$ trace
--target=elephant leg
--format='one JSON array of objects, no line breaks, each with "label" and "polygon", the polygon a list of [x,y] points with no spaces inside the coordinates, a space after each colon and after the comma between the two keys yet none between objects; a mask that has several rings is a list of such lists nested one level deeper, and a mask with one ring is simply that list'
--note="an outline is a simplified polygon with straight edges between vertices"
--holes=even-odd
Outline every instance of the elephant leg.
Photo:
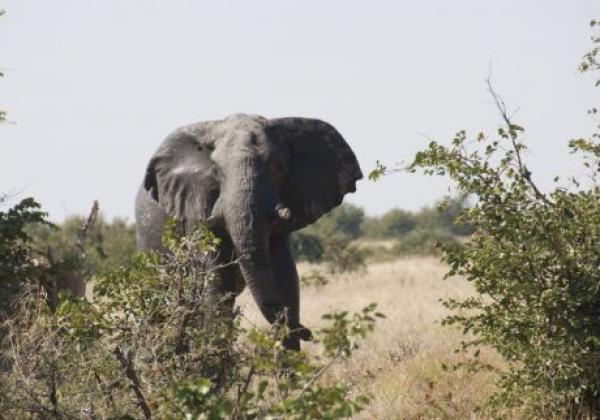
[{"label": "elephant leg", "polygon": [[299,317],[300,302],[299,289],[299,279],[295,262],[293,256],[289,234],[274,235],[270,240],[270,251],[271,263],[275,281],[276,292],[282,299],[287,310],[287,321],[292,333],[283,344],[288,348],[298,350],[300,349],[300,340],[311,340],[311,335],[310,331],[301,325]]}]

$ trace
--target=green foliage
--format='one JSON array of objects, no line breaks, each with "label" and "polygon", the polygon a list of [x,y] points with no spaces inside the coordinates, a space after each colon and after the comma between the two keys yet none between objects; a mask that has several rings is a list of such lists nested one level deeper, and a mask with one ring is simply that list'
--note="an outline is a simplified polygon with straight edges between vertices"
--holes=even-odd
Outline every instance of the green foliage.
[{"label": "green foliage", "polygon": [[343,204],[335,208],[328,213],[324,215],[314,223],[303,229],[303,232],[310,233],[321,238],[333,235],[340,235],[349,239],[355,239],[359,237],[361,233],[361,226],[365,217],[363,209],[355,205],[347,203]]},{"label": "green foliage", "polygon": [[[425,207],[417,212],[412,212],[400,209],[393,209],[378,217],[367,218],[363,223],[362,231],[366,237],[385,239],[396,239],[403,240],[405,236],[413,231],[444,231],[445,236],[468,236],[474,231],[468,223],[458,221],[458,215],[467,205],[467,195],[463,194],[454,198],[446,198],[432,207]],[[432,236],[436,236],[436,232],[431,232]]]},{"label": "green foliage", "polygon": [[306,261],[312,263],[317,263],[322,261],[324,252],[321,236],[305,231],[294,232],[291,236],[292,242],[292,247],[297,260],[302,261]]},{"label": "green foliage", "polygon": [[377,238],[397,238],[402,236],[413,230],[417,225],[417,217],[412,212],[400,209],[393,209],[378,217],[368,218],[363,224],[362,229],[366,236]]},{"label": "green foliage", "polygon": [[[582,59],[578,69],[582,72],[586,72],[600,69],[600,63],[598,60],[600,53],[600,20],[593,20],[590,22],[590,26],[592,29],[596,29],[596,34],[591,37],[591,41],[593,46],[591,50],[586,53]],[[596,87],[600,86],[600,79],[596,81]]]},{"label": "green foliage", "polygon": [[417,226],[422,229],[438,230],[445,231],[448,235],[459,236],[467,236],[473,234],[473,228],[466,221],[459,220],[459,216],[462,211],[468,207],[467,202],[468,195],[463,194],[456,197],[448,197],[442,200],[432,207],[425,207],[418,212],[415,216]]},{"label": "green foliage", "polygon": [[377,159],[375,168],[369,173],[368,178],[368,179],[372,181],[376,181],[386,174],[387,168],[386,166],[382,164],[379,160],[378,160]]},{"label": "green foliage", "polygon": [[313,263],[326,262],[329,272],[334,273],[352,272],[366,269],[365,259],[368,255],[366,251],[350,243],[361,235],[361,226],[365,219],[364,212],[360,207],[350,204],[344,203],[322,217],[315,223],[292,235],[292,244],[296,258],[300,261],[307,261]]},{"label": "green foliage", "polygon": [[[598,368],[600,360],[600,250],[598,239],[600,232],[600,186],[594,182],[586,188],[573,178],[570,187],[558,186],[546,193],[539,189],[523,159],[524,145],[520,138],[524,129],[510,120],[503,102],[489,86],[506,125],[491,138],[479,133],[472,142],[464,131],[458,132],[448,147],[432,141],[427,149],[417,154],[410,168],[431,175],[447,175],[463,191],[476,197],[474,205],[461,211],[458,218],[471,224],[475,230],[472,239],[459,248],[446,248],[445,259],[450,267],[448,276],[461,275],[472,283],[479,296],[463,300],[449,299],[443,304],[456,312],[445,320],[445,324],[458,325],[475,338],[463,342],[462,350],[491,345],[509,362],[509,369],[500,372],[500,390],[491,401],[496,405],[526,405],[532,416],[573,418],[587,415],[595,419],[600,413],[600,376]],[[600,172],[600,146],[593,138],[571,141],[569,145],[573,153],[583,153],[593,181]]]},{"label": "green foliage", "polygon": [[459,246],[459,242],[455,239],[454,235],[443,229],[418,229],[412,231],[400,239],[393,248],[392,251],[395,255],[409,255],[413,254],[422,255],[426,255],[430,254],[435,255],[439,253],[440,249]]},{"label": "green foliage", "polygon": [[40,210],[40,205],[31,198],[26,198],[6,211],[0,211],[0,320],[12,311],[11,304],[18,295],[22,293],[26,284],[36,278],[38,270],[33,261],[32,254],[32,239],[25,229],[28,224],[39,224],[50,227],[46,213]]},{"label": "green foliage", "polygon": [[[129,265],[136,250],[136,239],[135,226],[123,219],[116,218],[107,223],[100,215],[90,227],[86,235],[86,268],[89,273],[103,273],[116,270],[121,267]],[[38,225],[29,226],[27,230],[29,235],[33,238],[35,248],[39,253],[51,255],[52,259],[59,261],[75,261],[79,259],[77,245],[81,227],[85,222],[85,218],[81,216],[73,216],[66,219],[60,224],[54,226]]]},{"label": "green foliage", "polygon": [[332,235],[323,239],[324,253],[324,261],[328,270],[332,274],[336,274],[358,272],[363,272],[367,270],[366,260],[369,255],[369,250],[360,247],[356,245],[352,244],[350,240],[342,235]]},{"label": "green foliage", "polygon": [[0,377],[0,413],[11,418],[191,418],[195,419],[322,418],[344,418],[359,412],[368,402],[368,396],[358,395],[346,384],[322,385],[320,379],[333,363],[351,356],[361,339],[374,328],[375,318],[380,316],[371,305],[358,314],[336,312],[324,316],[329,325],[314,334],[321,343],[321,354],[310,358],[304,353],[285,350],[282,343],[290,332],[280,325],[266,331],[255,328],[244,330],[229,298],[211,298],[206,287],[219,280],[215,270],[206,265],[218,251],[219,241],[208,229],[202,227],[187,236],[179,236],[175,223],[167,225],[164,241],[167,254],[149,253],[136,255],[131,265],[97,277],[92,301],[78,300],[63,294],[59,307],[52,313],[36,293],[26,294],[14,318],[6,323],[8,334],[0,355],[6,362],[6,370]]},{"label": "green foliage", "polygon": [[[254,347],[252,365],[245,374],[243,392],[238,392],[234,398],[212,392],[213,386],[210,381],[201,380],[190,383],[178,384],[173,391],[177,411],[192,419],[205,418],[223,419],[236,418],[279,418],[294,419],[317,418],[332,419],[348,417],[362,410],[370,399],[363,394],[349,400],[350,387],[341,383],[331,386],[321,386],[317,382],[333,362],[350,357],[353,351],[359,348],[359,341],[374,329],[376,318],[385,317],[376,311],[376,304],[371,304],[351,316],[345,311],[338,311],[322,316],[330,325],[319,332],[322,346],[322,353],[317,362],[312,361],[305,355],[301,353],[282,351],[277,332],[269,334],[258,330],[252,330],[247,337]],[[172,405],[167,408],[172,411]]]}]

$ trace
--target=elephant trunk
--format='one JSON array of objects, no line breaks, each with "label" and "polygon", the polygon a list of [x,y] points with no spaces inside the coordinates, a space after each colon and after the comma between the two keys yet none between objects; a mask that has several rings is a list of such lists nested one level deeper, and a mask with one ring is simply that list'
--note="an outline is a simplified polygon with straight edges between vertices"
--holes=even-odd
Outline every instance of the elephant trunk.
[{"label": "elephant trunk", "polygon": [[251,191],[224,194],[223,197],[230,197],[234,199],[223,201],[223,218],[236,252],[240,259],[239,263],[242,274],[251,293],[260,310],[269,323],[275,323],[284,308],[284,298],[279,295],[271,265],[269,247],[270,221],[270,215],[274,211],[270,201],[261,196],[261,191]]}]

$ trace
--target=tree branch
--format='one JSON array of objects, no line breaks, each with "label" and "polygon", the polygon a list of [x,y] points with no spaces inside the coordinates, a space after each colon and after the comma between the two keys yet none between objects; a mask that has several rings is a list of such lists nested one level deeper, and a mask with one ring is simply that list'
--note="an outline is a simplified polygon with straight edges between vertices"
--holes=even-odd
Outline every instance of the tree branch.
[{"label": "tree branch", "polygon": [[133,358],[132,353],[129,349],[124,352],[117,346],[114,351],[114,352],[126,376],[131,383],[132,388],[136,396],[138,405],[143,412],[146,419],[151,419],[151,412],[141,388],[141,384],[133,363]]},{"label": "tree branch", "polygon": [[300,399],[306,391],[310,389],[314,384],[326,371],[330,369],[333,364],[338,360],[342,353],[339,349],[338,352],[318,371],[313,376],[305,385],[300,392],[296,399]]},{"label": "tree branch", "polygon": [[87,235],[88,231],[93,225],[96,221],[99,209],[98,201],[94,200],[93,204],[87,219],[85,223],[80,227],[77,246],[79,253],[80,259],[84,260],[86,256],[85,249],[85,242]]},{"label": "tree branch", "polygon": [[517,159],[518,170],[522,177],[525,179],[532,189],[536,197],[552,207],[555,204],[547,198],[545,194],[543,194],[531,178],[532,173],[526,166],[523,161],[520,151],[520,148],[516,141],[517,139],[517,135],[515,129],[516,125],[512,123],[508,114],[505,103],[493,88],[492,86],[490,77],[488,76],[486,82],[488,89],[503,120],[507,127],[513,150]]}]

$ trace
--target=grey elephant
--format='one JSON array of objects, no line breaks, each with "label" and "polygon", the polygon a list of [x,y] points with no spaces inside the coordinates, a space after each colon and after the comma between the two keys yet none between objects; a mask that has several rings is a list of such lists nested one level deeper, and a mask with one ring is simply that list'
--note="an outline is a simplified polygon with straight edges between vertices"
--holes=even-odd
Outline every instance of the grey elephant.
[{"label": "grey elephant", "polygon": [[149,162],[144,179],[136,197],[136,214],[138,249],[160,249],[163,223],[167,217],[174,217],[181,222],[184,230],[191,229],[200,222],[207,224],[223,242],[215,264],[223,265],[235,258],[240,262],[220,269],[216,293],[235,296],[241,292],[235,280],[243,278],[261,312],[269,323],[281,322],[283,310],[291,333],[284,343],[287,348],[299,350],[301,340],[309,340],[312,334],[299,321],[299,281],[290,243],[290,233],[311,223],[341,203],[345,194],[356,190],[356,181],[362,178],[360,167],[352,150],[333,126],[320,120],[304,118],[284,118],[268,119],[260,116],[237,114],[218,121],[201,122],[179,128],[166,138]]}]

